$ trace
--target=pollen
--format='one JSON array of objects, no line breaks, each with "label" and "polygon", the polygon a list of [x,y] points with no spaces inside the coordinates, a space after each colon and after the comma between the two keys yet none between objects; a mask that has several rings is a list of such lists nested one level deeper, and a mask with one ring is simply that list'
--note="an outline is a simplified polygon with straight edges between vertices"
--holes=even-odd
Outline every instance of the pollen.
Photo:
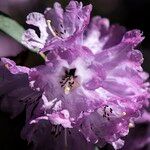
[{"label": "pollen", "polygon": [[64,89],[65,94],[69,94],[71,89],[70,87],[66,86]]}]

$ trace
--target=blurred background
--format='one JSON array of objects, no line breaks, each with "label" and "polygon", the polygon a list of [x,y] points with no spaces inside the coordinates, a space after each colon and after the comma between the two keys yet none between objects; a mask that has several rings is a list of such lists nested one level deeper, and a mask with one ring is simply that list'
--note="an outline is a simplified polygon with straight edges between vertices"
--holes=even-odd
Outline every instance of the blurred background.
[{"label": "blurred background", "polygon": [[[93,10],[91,16],[99,15],[103,17],[109,18],[111,23],[117,23],[124,26],[129,30],[134,29],[139,29],[144,32],[145,39],[139,47],[143,53],[145,59],[144,60],[143,67],[145,71],[150,72],[150,0],[82,0],[83,4],[87,4],[91,3],[93,6]],[[27,29],[30,27],[25,24],[27,14],[34,11],[43,12],[46,7],[51,7],[56,0],[0,0],[0,12],[12,18],[18,22]],[[10,120],[6,114],[0,113],[0,150],[11,150],[13,149],[18,150],[22,150],[27,149],[27,143],[19,138],[19,134],[24,122],[24,113],[14,120]],[[14,40],[6,35],[6,34],[0,31],[0,57],[6,56],[10,57],[15,60],[19,65],[34,66],[43,63],[43,60],[36,54],[29,51]],[[70,1],[68,0],[57,0],[64,6]],[[103,149],[107,149],[106,147]],[[142,149],[145,150],[147,149]]]}]

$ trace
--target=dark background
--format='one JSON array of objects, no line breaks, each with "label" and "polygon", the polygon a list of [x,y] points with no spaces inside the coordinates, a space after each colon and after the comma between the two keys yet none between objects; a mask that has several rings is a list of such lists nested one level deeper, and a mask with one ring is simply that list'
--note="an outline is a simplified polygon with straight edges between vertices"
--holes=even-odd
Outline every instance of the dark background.
[{"label": "dark background", "polygon": [[[91,16],[99,15],[103,17],[109,18],[111,23],[118,23],[124,26],[129,30],[134,29],[139,29],[144,32],[145,39],[139,47],[143,53],[145,59],[144,60],[143,67],[145,71],[150,72],[150,0],[85,0],[81,1],[85,4],[93,3],[93,10]],[[22,127],[24,123],[24,114],[22,114],[17,118],[13,120],[10,120],[7,114],[0,113],[0,150],[23,150],[27,148],[27,143],[19,138],[19,134]],[[26,18],[27,14],[34,11],[43,12],[47,6],[52,6],[55,0],[0,0],[0,11],[6,14],[17,21],[26,28],[29,28],[25,23]],[[42,59],[38,56],[30,51],[26,51],[26,48],[20,47],[25,51],[17,56],[12,58],[18,63],[22,65],[30,66],[34,66],[42,63]],[[58,0],[64,7],[69,1],[67,0]],[[4,33],[0,32],[0,36],[4,36]],[[0,48],[2,44],[0,39]],[[10,47],[11,49],[11,44]]]}]

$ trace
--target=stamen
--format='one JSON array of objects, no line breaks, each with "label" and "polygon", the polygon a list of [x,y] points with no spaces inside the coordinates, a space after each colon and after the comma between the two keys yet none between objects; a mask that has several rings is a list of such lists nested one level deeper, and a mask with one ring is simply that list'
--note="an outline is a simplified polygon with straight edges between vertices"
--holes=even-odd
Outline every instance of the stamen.
[{"label": "stamen", "polygon": [[65,129],[64,132],[64,138],[65,150],[67,150],[68,145],[67,138],[67,129]]},{"label": "stamen", "polygon": [[61,134],[62,126],[61,125],[53,125],[51,130],[51,134],[55,136],[53,137],[57,137]]},{"label": "stamen", "polygon": [[51,32],[54,37],[58,37],[56,33],[53,29],[51,25],[51,20],[47,20],[48,28],[49,28]]},{"label": "stamen", "polygon": [[71,132],[68,128],[68,133],[71,134]]},{"label": "stamen", "polygon": [[62,80],[59,82],[62,88],[64,88],[64,92],[65,94],[69,94],[71,90],[78,86],[78,82],[76,80],[77,76],[75,76],[75,73],[76,69],[74,68],[69,70],[66,69],[65,71],[65,75],[63,77],[62,75]]}]

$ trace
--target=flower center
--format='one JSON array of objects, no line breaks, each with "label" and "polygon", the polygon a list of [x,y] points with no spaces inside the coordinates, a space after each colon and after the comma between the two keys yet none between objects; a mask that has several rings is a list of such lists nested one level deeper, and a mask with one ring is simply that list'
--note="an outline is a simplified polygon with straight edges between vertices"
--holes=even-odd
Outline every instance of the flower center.
[{"label": "flower center", "polygon": [[69,70],[67,69],[65,69],[65,75],[63,75],[61,80],[60,83],[60,84],[63,89],[65,94],[69,94],[71,91],[79,86],[79,84],[76,74],[75,76],[76,68],[74,68]]}]

